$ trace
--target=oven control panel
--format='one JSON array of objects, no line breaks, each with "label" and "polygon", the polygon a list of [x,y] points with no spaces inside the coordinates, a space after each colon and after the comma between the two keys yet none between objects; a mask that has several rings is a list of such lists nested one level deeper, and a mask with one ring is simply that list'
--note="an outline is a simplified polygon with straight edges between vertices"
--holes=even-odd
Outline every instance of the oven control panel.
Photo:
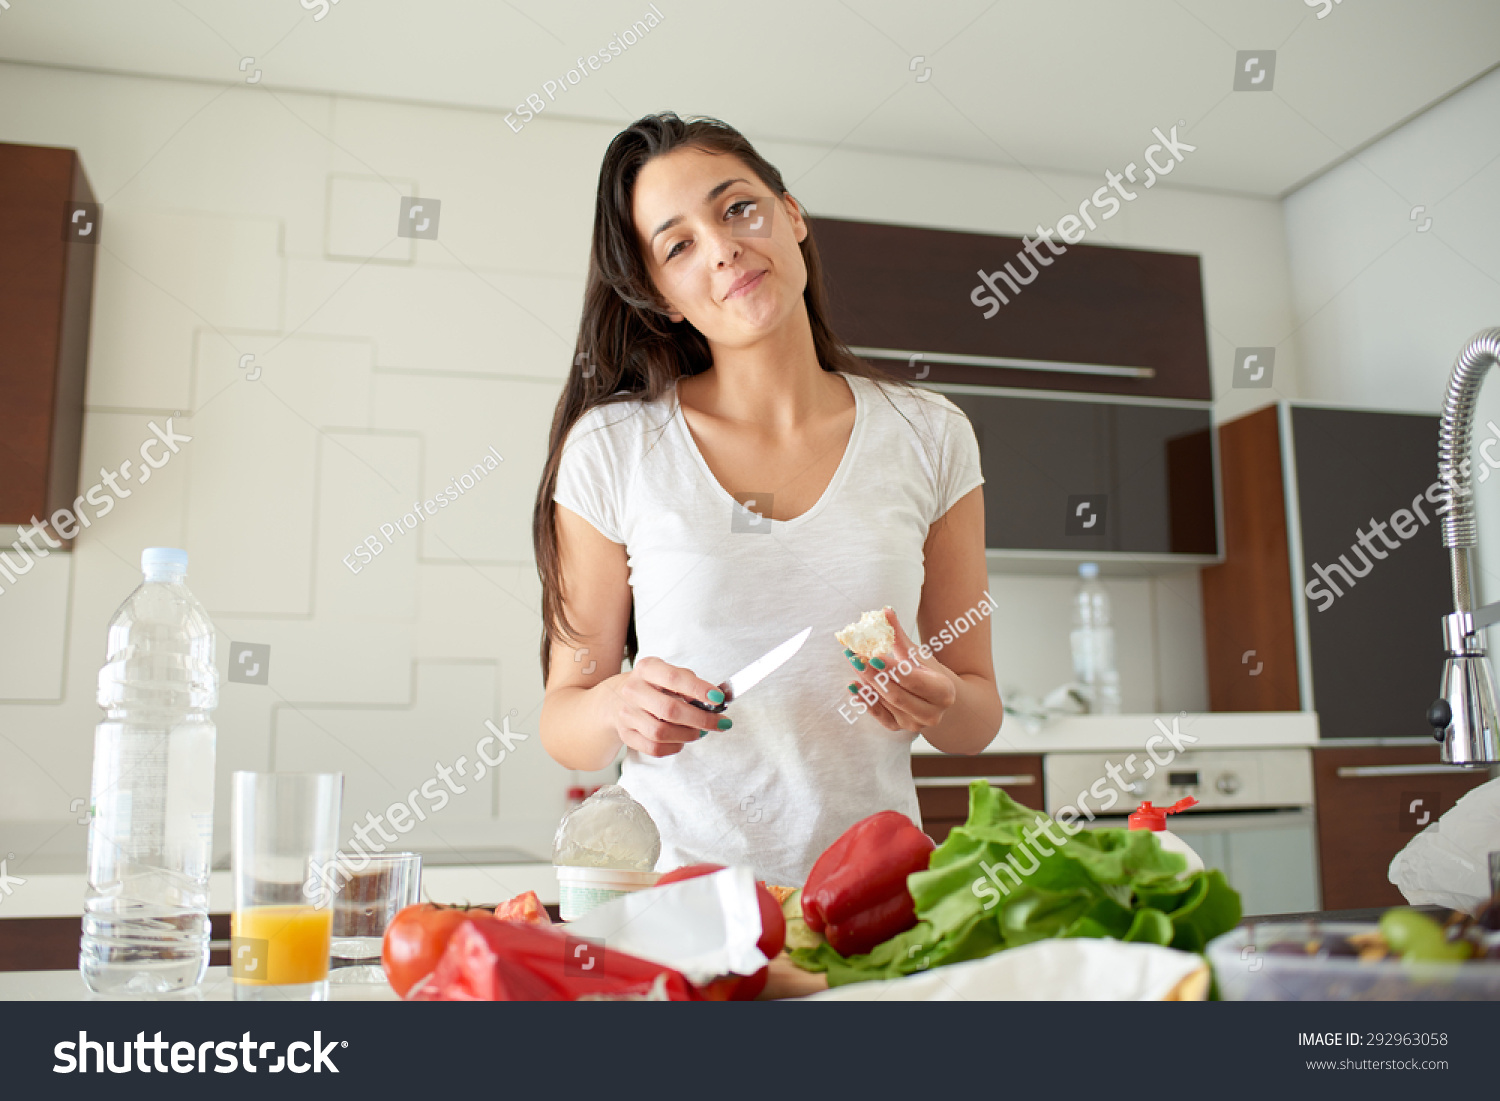
[{"label": "oven control panel", "polygon": [[1218,749],[1173,753],[1170,748],[1156,751],[1071,752],[1046,754],[1043,760],[1047,810],[1050,815],[1066,805],[1084,813],[1117,815],[1130,812],[1143,801],[1168,805],[1188,795],[1198,800],[1202,810],[1225,810],[1305,807],[1313,805],[1312,751],[1305,748]]}]

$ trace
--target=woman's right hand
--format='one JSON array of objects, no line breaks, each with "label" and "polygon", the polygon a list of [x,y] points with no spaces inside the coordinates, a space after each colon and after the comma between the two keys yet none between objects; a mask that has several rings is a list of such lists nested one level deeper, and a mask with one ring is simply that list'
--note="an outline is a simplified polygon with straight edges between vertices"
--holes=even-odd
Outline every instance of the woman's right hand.
[{"label": "woman's right hand", "polygon": [[727,730],[733,724],[730,720],[693,706],[686,700],[691,697],[713,705],[723,701],[723,694],[718,688],[687,669],[671,665],[658,658],[648,656],[638,661],[630,671],[613,680],[607,706],[607,719],[624,745],[646,756],[659,758],[677,754],[687,744],[716,729]]}]

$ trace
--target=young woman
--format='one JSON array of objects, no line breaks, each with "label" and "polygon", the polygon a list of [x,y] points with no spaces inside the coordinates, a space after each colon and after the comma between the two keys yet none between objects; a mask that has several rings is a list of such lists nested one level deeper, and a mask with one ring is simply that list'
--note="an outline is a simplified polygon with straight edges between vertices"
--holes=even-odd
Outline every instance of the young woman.
[{"label": "young woman", "polygon": [[[614,138],[602,161],[578,353],[555,414],[533,525],[544,608],[542,742],[554,759],[572,770],[604,769],[624,746],[621,783],[650,813],[662,835],[661,870],[701,861],[748,864],[772,884],[801,885],[817,856],[851,824],[885,808],[921,821],[910,766],[910,744],[918,732],[947,753],[978,753],[993,739],[1003,719],[990,653],[979,454],[969,421],[941,395],[889,379],[852,354],[828,328],[819,260],[808,221],[779,174],[738,132],[717,120],[645,116]],[[682,698],[719,703],[718,683],[808,625],[812,635],[792,659],[717,717]],[[884,669],[849,658],[833,634],[866,611],[890,605],[897,655]],[[917,645],[966,615],[974,627],[922,655]]]}]

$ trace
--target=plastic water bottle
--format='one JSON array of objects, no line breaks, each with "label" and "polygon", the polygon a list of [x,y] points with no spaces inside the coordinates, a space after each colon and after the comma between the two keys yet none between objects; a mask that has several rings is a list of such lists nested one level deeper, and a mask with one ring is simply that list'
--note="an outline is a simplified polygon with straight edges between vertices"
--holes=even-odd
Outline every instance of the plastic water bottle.
[{"label": "plastic water bottle", "polygon": [[1119,714],[1121,709],[1119,679],[1115,664],[1114,636],[1108,595],[1099,581],[1097,563],[1086,562],[1079,565],[1080,582],[1074,597],[1071,643],[1075,679],[1082,688],[1092,713]]},{"label": "plastic water bottle", "polygon": [[187,553],[173,548],[147,548],[142,555],[143,583],[126,599],[109,623],[106,662],[99,674],[97,701],[107,714],[95,730],[87,879],[79,967],[87,987],[100,994],[150,995],[189,990],[202,982],[209,958],[208,894],[213,820],[215,728],[210,715],[218,700],[214,629],[205,610],[185,586]]}]

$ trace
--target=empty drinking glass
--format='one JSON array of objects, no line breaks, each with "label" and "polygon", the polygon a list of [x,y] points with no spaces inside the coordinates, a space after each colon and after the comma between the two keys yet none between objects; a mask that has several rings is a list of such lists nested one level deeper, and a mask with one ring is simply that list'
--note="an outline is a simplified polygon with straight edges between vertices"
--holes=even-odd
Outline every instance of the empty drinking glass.
[{"label": "empty drinking glass", "polygon": [[388,923],[402,909],[420,901],[421,854],[405,853],[347,855],[339,852],[327,881],[333,895],[331,982],[345,984],[383,983],[387,980],[381,966],[382,941]]}]

